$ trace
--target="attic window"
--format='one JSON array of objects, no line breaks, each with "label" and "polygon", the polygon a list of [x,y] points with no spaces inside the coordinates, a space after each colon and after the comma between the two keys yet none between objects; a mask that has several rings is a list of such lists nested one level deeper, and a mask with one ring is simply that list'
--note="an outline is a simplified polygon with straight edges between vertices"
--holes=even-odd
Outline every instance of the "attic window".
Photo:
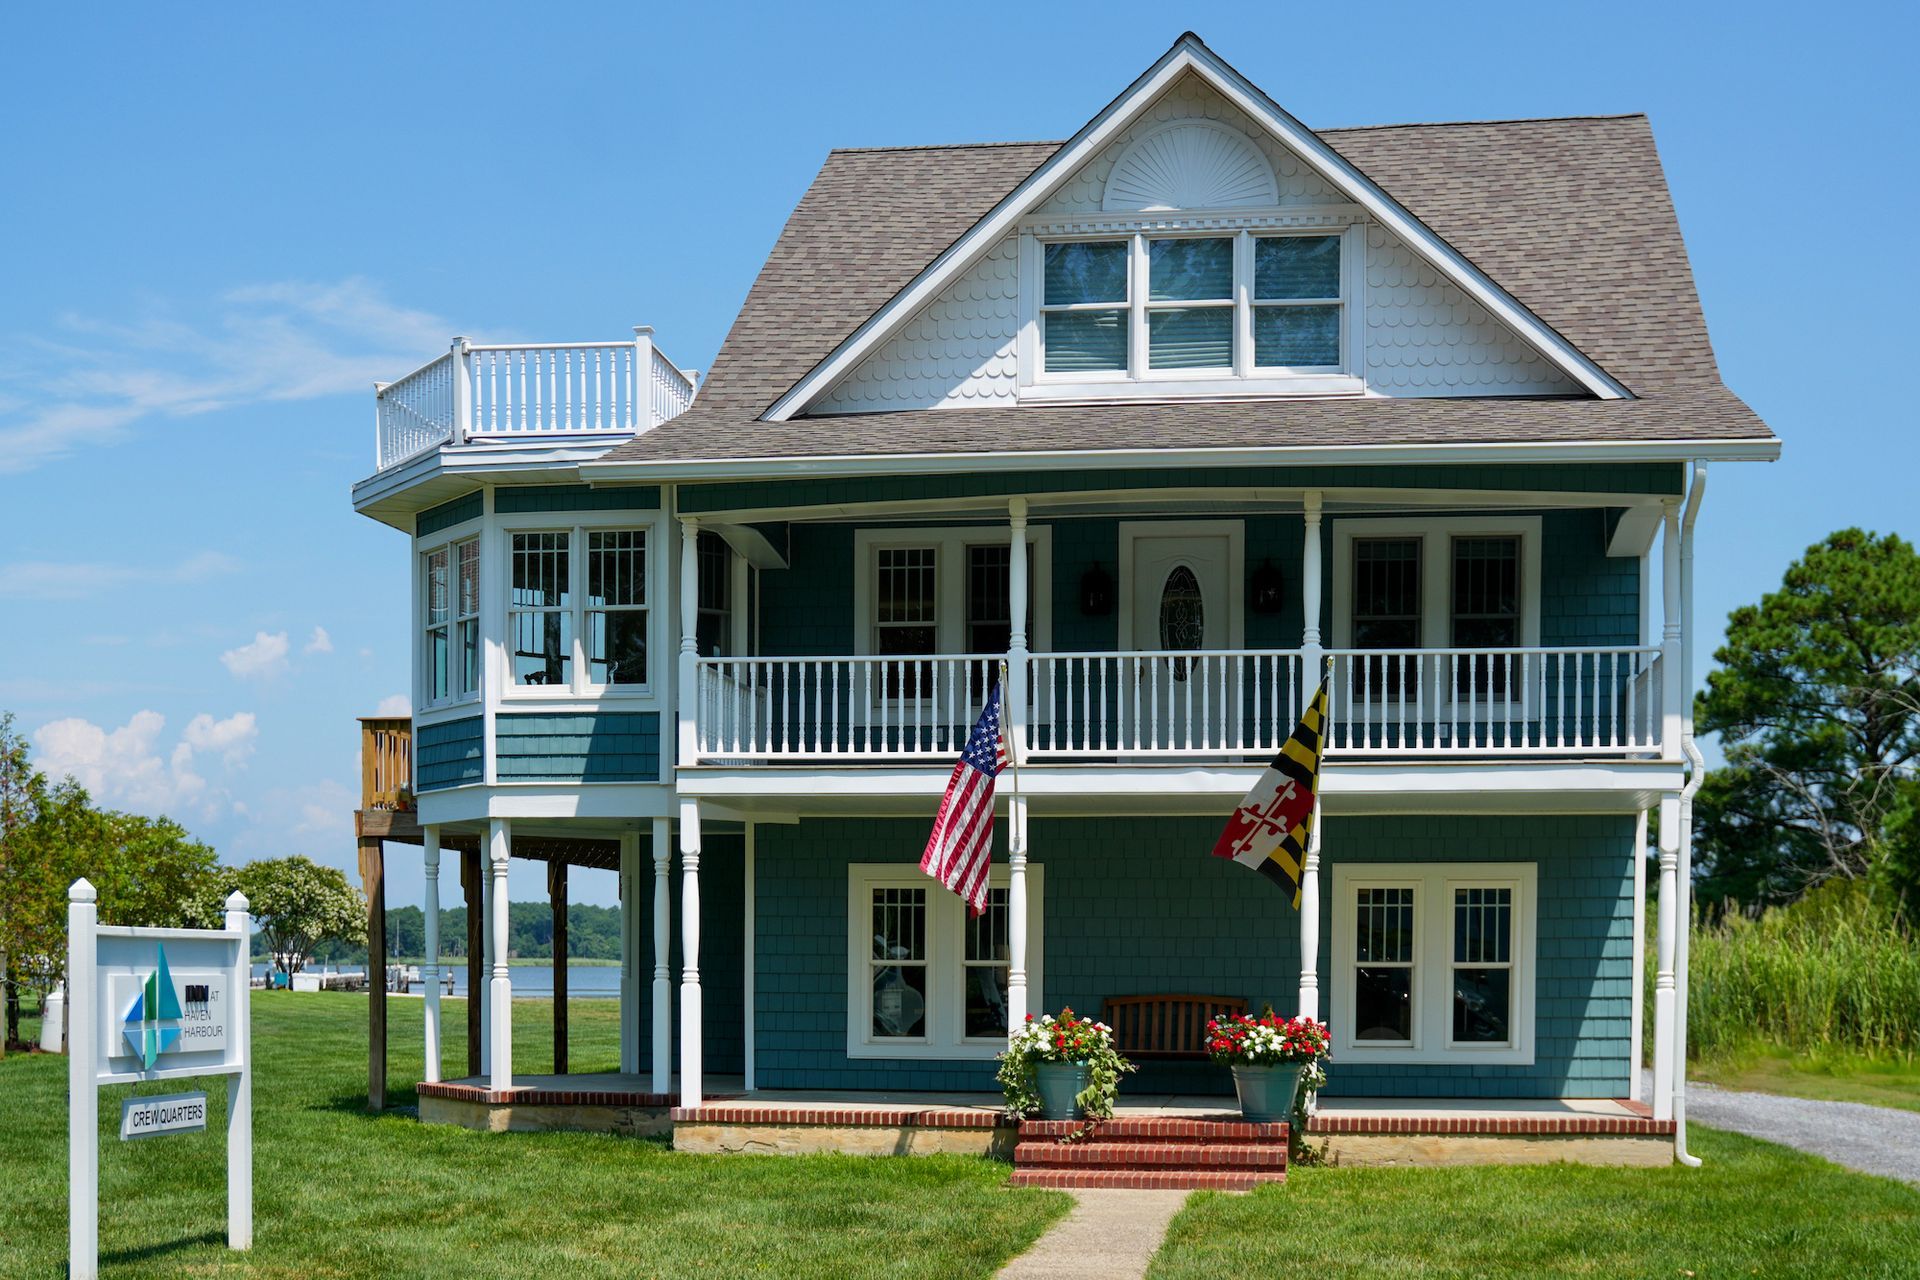
[{"label": "attic window", "polygon": [[1184,381],[1228,376],[1274,378],[1348,374],[1353,361],[1348,349],[1349,273],[1343,234],[1240,232],[1233,234],[1141,234],[1044,242],[1038,329],[1041,382],[1113,381],[1103,373],[1135,381]]}]

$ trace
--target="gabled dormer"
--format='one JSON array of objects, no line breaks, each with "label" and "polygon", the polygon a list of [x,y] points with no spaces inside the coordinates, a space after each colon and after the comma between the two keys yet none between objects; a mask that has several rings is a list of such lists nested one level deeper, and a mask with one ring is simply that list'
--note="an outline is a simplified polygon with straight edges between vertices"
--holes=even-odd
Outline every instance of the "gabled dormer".
[{"label": "gabled dormer", "polygon": [[1625,389],[1337,153],[1189,36],[1052,156],[770,409],[767,418],[992,405],[1329,397],[1622,397]]}]

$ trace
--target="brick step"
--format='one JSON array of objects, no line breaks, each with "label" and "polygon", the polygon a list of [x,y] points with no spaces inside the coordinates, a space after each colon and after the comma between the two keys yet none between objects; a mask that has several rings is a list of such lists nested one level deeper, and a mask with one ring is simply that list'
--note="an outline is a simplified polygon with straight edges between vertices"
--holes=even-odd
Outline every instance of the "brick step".
[{"label": "brick step", "polygon": [[1009,1178],[1009,1185],[1063,1189],[1215,1190],[1228,1191],[1248,1191],[1262,1184],[1285,1183],[1284,1171],[1176,1170],[1041,1169],[1015,1169]]},{"label": "brick step", "polygon": [[1276,1143],[1286,1146],[1289,1128],[1285,1122],[1259,1124],[1236,1120],[1207,1120],[1157,1117],[1121,1118],[1099,1121],[1024,1120],[1018,1128],[1020,1141],[1075,1137],[1076,1143],[1086,1145],[1113,1142],[1169,1141],[1192,1143]]},{"label": "brick step", "polygon": [[1042,1140],[1017,1144],[1013,1157],[1015,1167],[1055,1166],[1156,1169],[1285,1169],[1287,1161],[1287,1146],[1280,1144],[1157,1142],[1132,1143],[1114,1142],[1087,1144]]}]

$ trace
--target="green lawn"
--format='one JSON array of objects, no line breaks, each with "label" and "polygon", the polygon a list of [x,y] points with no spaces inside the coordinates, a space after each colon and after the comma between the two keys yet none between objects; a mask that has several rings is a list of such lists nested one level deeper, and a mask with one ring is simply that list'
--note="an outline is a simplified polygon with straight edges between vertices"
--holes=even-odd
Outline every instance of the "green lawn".
[{"label": "green lawn", "polygon": [[1895,1182],[1852,1173],[1778,1146],[1693,1126],[1690,1147],[1706,1161],[1701,1169],[1612,1169],[1569,1166],[1408,1170],[1294,1169],[1285,1185],[1236,1197],[1203,1192],[1177,1217],[1150,1273],[1151,1280],[1218,1280],[1220,1276],[1418,1277],[1422,1280],[1553,1275],[1677,1277],[1912,1277],[1920,1275],[1920,1191]]},{"label": "green lawn", "polygon": [[[1005,1189],[1006,1166],[960,1156],[905,1160],[688,1156],[649,1141],[577,1134],[484,1135],[442,1126],[422,1126],[406,1114],[364,1115],[366,1000],[362,995],[255,993],[256,1244],[248,1255],[224,1249],[224,1082],[205,1081],[213,1114],[208,1133],[120,1143],[118,1103],[132,1088],[108,1089],[101,1098],[102,1274],[128,1276],[406,1277],[535,1274],[574,1276],[989,1276],[1068,1206],[1062,1194]],[[0,1276],[61,1274],[66,1242],[66,1059],[13,1054],[0,1064],[0,1239]],[[613,1001],[582,1001],[570,1007],[576,1070],[612,1068],[617,1014]],[[421,1044],[419,1000],[391,1000],[393,1106],[411,1106]],[[516,1002],[516,1068],[530,1072],[551,1070],[550,1003]],[[449,1075],[464,1071],[464,1003],[445,1003]],[[176,1092],[177,1081],[138,1092]]]},{"label": "green lawn", "polygon": [[1905,1061],[1840,1052],[1809,1054],[1776,1048],[1758,1048],[1689,1066],[1690,1077],[1723,1087],[1815,1099],[1855,1102],[1920,1111],[1920,1059]]}]

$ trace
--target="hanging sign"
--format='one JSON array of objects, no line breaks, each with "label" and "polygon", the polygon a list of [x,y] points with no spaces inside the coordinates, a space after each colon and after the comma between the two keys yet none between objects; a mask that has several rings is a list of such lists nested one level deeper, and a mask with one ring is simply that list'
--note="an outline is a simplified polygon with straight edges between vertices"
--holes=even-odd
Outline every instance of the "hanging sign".
[{"label": "hanging sign", "polygon": [[179,1133],[202,1131],[206,1128],[207,1100],[205,1092],[160,1096],[131,1097],[123,1100],[120,1131],[121,1141]]}]

